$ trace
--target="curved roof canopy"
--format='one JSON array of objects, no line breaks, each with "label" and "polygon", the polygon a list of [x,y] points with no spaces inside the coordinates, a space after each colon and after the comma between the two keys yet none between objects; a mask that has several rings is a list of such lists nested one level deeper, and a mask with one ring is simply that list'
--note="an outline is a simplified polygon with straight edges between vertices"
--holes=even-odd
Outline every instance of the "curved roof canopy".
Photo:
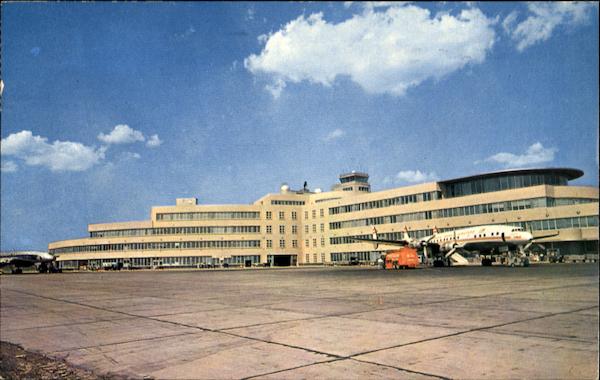
[{"label": "curved roof canopy", "polygon": [[479,179],[483,179],[506,176],[507,175],[516,175],[539,174],[552,174],[566,177],[570,181],[581,177],[585,173],[581,170],[572,168],[540,168],[536,169],[511,169],[494,172],[492,172],[464,177],[441,181],[437,182],[444,185]]}]

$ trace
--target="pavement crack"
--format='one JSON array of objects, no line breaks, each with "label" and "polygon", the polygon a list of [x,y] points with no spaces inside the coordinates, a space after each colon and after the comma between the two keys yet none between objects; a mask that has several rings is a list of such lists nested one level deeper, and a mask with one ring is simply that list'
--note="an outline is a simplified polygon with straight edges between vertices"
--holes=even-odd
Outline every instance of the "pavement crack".
[{"label": "pavement crack", "polygon": [[352,357],[369,354],[390,349],[413,345],[426,342],[462,335],[473,332],[489,330],[490,329],[506,326],[518,323],[537,320],[554,316],[574,313],[588,310],[597,309],[598,305],[595,306],[582,308],[563,312],[552,313],[534,317],[488,326],[480,327],[434,337],[387,347],[365,351],[360,353],[353,354]]}]

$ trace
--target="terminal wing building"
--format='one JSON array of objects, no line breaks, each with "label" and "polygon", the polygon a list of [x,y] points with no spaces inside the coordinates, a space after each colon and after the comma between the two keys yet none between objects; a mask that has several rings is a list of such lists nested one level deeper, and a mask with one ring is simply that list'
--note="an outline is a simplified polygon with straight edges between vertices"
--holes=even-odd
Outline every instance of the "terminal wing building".
[{"label": "terminal wing building", "polygon": [[473,226],[496,224],[520,226],[535,236],[543,236],[558,232],[557,236],[541,240],[539,244],[551,251],[564,255],[598,254],[598,187],[572,186],[568,182],[583,176],[583,171],[567,168],[509,170],[372,192],[366,173],[355,172],[339,175],[340,182],[329,191],[310,191],[306,186],[296,191],[283,184],[278,193],[268,194],[249,205],[202,205],[194,198],[177,199],[175,205],[152,207],[149,221],[89,224],[89,237],[49,243],[49,252],[57,257],[61,269],[101,268],[111,266],[134,268],[274,265],[279,266],[342,264],[351,262],[374,262],[390,247],[380,246],[376,248],[371,243],[355,241],[352,237],[369,237],[375,225],[381,239],[400,240],[405,227],[414,238],[431,235],[434,228],[445,231]]}]

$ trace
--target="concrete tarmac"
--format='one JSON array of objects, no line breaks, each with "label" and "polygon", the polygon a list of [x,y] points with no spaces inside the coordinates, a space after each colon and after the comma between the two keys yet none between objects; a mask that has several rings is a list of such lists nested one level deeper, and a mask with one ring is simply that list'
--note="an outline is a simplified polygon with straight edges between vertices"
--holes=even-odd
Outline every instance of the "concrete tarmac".
[{"label": "concrete tarmac", "polygon": [[173,271],[148,271],[5,275],[0,276],[0,339],[101,374],[113,373],[136,378],[175,379],[221,379],[244,378],[279,379],[430,379],[434,378],[471,379],[598,379],[598,264],[540,264],[525,268],[491,267],[433,268],[398,271],[386,271],[362,267]]}]

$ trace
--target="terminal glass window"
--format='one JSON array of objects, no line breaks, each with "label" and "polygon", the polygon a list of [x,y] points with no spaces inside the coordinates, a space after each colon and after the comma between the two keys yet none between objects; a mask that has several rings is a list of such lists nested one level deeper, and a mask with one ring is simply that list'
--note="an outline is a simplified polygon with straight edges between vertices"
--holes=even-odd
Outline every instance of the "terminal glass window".
[{"label": "terminal glass window", "polygon": [[285,248],[285,240],[281,239],[283,240],[280,240],[279,247],[281,248]]},{"label": "terminal glass window", "polygon": [[292,211],[291,215],[292,219],[293,220],[297,220],[297,213],[296,211]]},{"label": "terminal glass window", "polygon": [[267,225],[266,228],[266,232],[267,234],[271,234],[272,232],[272,227],[271,225]]},{"label": "terminal glass window", "polygon": [[294,225],[292,227],[292,234],[297,234],[297,227],[298,226]]},{"label": "terminal glass window", "polygon": [[284,225],[280,225],[279,228],[280,235],[281,234],[285,234],[285,227]]},{"label": "terminal glass window", "polygon": [[285,213],[282,211],[280,211],[279,214],[279,219],[281,220],[285,219]]},{"label": "terminal glass window", "polygon": [[568,182],[567,177],[563,175],[550,173],[527,173],[511,175],[507,174],[489,178],[479,178],[449,183],[444,185],[444,193],[447,198],[490,192],[533,186],[543,185],[566,186]]},{"label": "terminal glass window", "polygon": [[272,219],[272,212],[270,211],[266,211],[266,219]]}]

